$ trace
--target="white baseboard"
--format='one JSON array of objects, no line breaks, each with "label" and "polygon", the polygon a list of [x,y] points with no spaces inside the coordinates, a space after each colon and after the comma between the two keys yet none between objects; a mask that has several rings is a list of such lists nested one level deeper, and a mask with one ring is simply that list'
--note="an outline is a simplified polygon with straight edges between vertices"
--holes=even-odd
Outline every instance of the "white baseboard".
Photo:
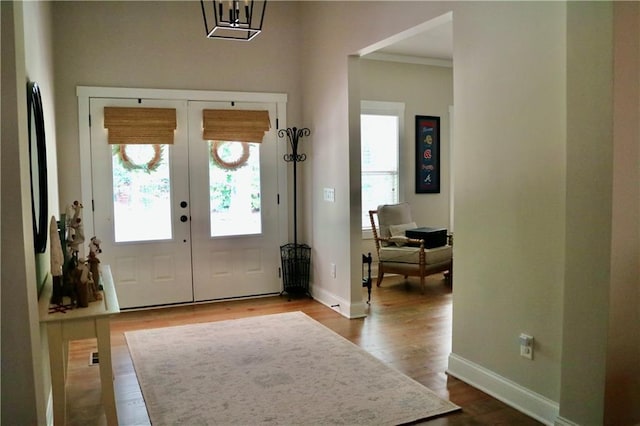
[{"label": "white baseboard", "polygon": [[[452,353],[449,357],[447,373],[465,382],[529,416],[549,426],[564,424],[558,424],[559,404],[516,383],[497,374],[492,371]],[[566,422],[566,426],[573,425]]]},{"label": "white baseboard", "polygon": [[50,387],[48,394],[46,410],[46,424],[49,426],[54,426],[53,400],[52,391]]},{"label": "white baseboard", "polygon": [[349,301],[342,298],[324,289],[314,286],[312,289],[312,295],[315,300],[332,309],[349,319],[362,318],[367,316],[366,311],[366,302],[362,301],[358,303],[353,304]]}]

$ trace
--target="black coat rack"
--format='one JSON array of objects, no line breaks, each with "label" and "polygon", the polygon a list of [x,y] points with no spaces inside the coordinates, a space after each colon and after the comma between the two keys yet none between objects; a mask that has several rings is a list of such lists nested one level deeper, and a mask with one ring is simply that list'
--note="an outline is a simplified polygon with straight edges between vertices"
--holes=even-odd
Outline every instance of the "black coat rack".
[{"label": "black coat rack", "polygon": [[309,295],[310,256],[311,247],[305,244],[298,244],[297,227],[297,163],[306,161],[306,154],[298,154],[298,147],[300,138],[309,136],[311,131],[307,128],[299,128],[294,127],[279,130],[277,135],[281,138],[287,137],[292,152],[283,155],[284,161],[293,163],[293,213],[294,235],[294,242],[281,246],[281,258],[283,274],[283,281],[284,285],[283,292],[290,294],[304,294]]}]

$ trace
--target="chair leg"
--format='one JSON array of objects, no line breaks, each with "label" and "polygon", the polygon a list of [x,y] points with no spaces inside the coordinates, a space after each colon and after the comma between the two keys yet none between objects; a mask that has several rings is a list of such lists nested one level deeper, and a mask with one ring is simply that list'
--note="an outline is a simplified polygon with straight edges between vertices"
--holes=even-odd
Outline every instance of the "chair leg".
[{"label": "chair leg", "polygon": [[381,263],[379,263],[378,266],[377,279],[376,286],[379,287],[381,286],[382,278],[383,280],[384,272],[383,267]]},{"label": "chair leg", "polygon": [[425,275],[421,275],[420,277],[421,293],[424,294],[425,290]]}]

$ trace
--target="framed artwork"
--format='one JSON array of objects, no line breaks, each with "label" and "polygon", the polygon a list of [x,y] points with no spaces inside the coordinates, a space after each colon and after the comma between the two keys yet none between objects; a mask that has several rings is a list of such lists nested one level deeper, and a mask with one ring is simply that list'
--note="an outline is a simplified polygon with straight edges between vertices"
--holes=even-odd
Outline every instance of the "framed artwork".
[{"label": "framed artwork", "polygon": [[416,164],[415,177],[416,175],[415,190],[416,193],[440,193],[440,117],[432,116],[417,116],[415,121],[416,141]]}]

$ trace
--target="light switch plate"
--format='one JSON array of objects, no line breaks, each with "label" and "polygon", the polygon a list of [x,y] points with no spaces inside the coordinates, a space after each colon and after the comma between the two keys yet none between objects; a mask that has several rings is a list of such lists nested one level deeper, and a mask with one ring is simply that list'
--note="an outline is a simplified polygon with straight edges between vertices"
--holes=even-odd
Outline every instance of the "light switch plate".
[{"label": "light switch plate", "polygon": [[335,189],[333,188],[324,188],[324,197],[323,195],[324,201],[331,202],[335,202]]}]

